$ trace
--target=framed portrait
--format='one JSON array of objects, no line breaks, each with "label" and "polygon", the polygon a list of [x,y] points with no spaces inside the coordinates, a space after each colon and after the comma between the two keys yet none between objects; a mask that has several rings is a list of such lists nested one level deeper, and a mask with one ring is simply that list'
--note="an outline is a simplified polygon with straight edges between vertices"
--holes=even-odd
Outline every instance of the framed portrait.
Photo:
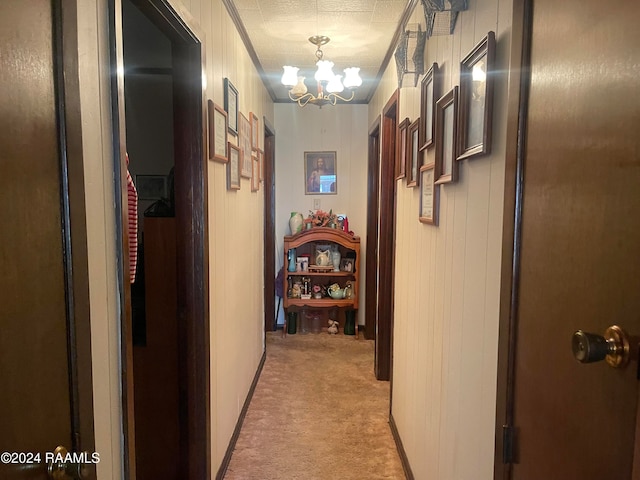
[{"label": "framed portrait", "polygon": [[224,78],[224,109],[227,113],[228,119],[228,131],[237,137],[238,133],[238,92],[228,78]]},{"label": "framed portrait", "polygon": [[491,30],[486,37],[463,59],[460,65],[460,116],[458,142],[458,160],[490,153],[491,149],[493,98],[495,67],[495,33]]},{"label": "framed portrait", "polygon": [[406,171],[407,182],[406,186],[411,188],[417,186],[419,179],[419,169],[421,165],[419,145],[419,125],[420,119],[418,118],[408,126],[408,149]]},{"label": "framed portrait", "polygon": [[398,126],[398,137],[397,141],[398,149],[396,156],[396,180],[398,179],[405,178],[406,174],[406,170],[408,146],[408,128],[410,124],[409,118],[407,116]]},{"label": "framed portrait", "polygon": [[135,186],[140,200],[157,200],[167,197],[167,177],[162,175],[135,175]]},{"label": "framed portrait", "polygon": [[454,88],[438,100],[436,104],[435,170],[436,184],[448,183],[457,181],[458,173],[458,167],[456,151],[457,125],[458,93],[458,88],[456,85]]},{"label": "framed portrait", "polygon": [[335,151],[319,151],[315,152],[304,152],[304,168],[305,194],[310,195],[337,194],[337,160]]},{"label": "framed portrait", "polygon": [[435,102],[440,96],[441,84],[442,78],[440,70],[437,63],[433,63],[431,67],[423,78],[421,84],[420,125],[419,142],[421,151],[433,145],[434,134],[435,130]]},{"label": "framed portrait", "polygon": [[241,154],[240,148],[230,142],[228,142],[228,158],[229,160],[227,164],[227,190],[240,190],[240,185],[241,175],[240,177]]},{"label": "framed portrait", "polygon": [[342,258],[340,262],[340,271],[348,272],[352,273],[353,271],[353,265],[354,259],[350,258]]},{"label": "framed portrait", "polygon": [[257,150],[259,147],[259,120],[257,116],[252,112],[250,112],[251,136],[251,145],[253,150]]},{"label": "framed portrait", "polygon": [[241,113],[239,113],[239,131],[238,135],[239,143],[239,147],[241,151],[241,176],[247,178],[251,178],[252,174],[252,163],[251,159],[252,155],[251,140],[251,125],[248,119]]},{"label": "framed portrait", "polygon": [[420,167],[420,192],[419,221],[423,223],[430,224],[436,226],[438,225],[439,193],[439,187],[435,183],[435,165],[431,164]]},{"label": "framed portrait", "polygon": [[256,193],[259,189],[260,179],[260,171],[259,158],[256,152],[254,152],[251,158],[252,169],[251,186],[251,191]]},{"label": "framed portrait", "polygon": [[227,115],[225,111],[211,100],[208,100],[209,143],[209,158],[223,163],[227,163]]}]

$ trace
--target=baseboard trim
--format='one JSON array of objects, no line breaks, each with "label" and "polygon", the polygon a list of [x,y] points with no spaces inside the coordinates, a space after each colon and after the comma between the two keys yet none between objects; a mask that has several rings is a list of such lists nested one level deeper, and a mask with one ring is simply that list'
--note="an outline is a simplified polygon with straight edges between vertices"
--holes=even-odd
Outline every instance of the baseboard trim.
[{"label": "baseboard trim", "polygon": [[216,475],[216,480],[221,480],[223,479],[228,467],[239,436],[245,418],[259,379],[266,359],[266,349],[263,353],[255,375],[244,403],[233,433],[226,451],[225,455]]},{"label": "baseboard trim", "polygon": [[396,446],[398,453],[400,457],[404,472],[407,480],[415,480],[414,476],[411,469],[408,458],[405,451],[394,419],[392,414],[390,412],[389,417],[389,423],[391,430]]}]

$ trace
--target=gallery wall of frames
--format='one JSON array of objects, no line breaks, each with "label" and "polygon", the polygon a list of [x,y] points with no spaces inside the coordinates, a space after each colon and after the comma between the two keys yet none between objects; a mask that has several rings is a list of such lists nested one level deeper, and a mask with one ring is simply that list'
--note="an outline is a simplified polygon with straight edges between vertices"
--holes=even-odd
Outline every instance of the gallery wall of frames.
[{"label": "gallery wall of frames", "polygon": [[[472,161],[491,152],[493,97],[495,70],[495,33],[491,30],[460,62],[459,83],[448,91],[443,91],[442,70],[437,63],[433,63],[421,81],[420,90],[420,117],[415,119],[404,118],[398,125],[398,154],[396,158],[396,179],[404,179],[407,188],[416,188],[420,189],[419,221],[426,224],[438,226],[440,188],[458,181],[460,168],[464,168],[464,161]],[[422,157],[428,149],[434,149],[433,161],[423,165]]]}]

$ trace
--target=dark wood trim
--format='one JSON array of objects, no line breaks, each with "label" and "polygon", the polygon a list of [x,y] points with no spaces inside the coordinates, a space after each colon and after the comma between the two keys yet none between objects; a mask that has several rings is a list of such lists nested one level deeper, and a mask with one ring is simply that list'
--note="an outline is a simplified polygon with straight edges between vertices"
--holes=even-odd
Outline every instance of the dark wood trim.
[{"label": "dark wood trim", "polygon": [[131,2],[143,12],[154,24],[158,28],[174,42],[181,42],[201,44],[204,34],[198,26],[188,10],[180,3],[174,0],[131,0]]},{"label": "dark wood trim", "polygon": [[276,250],[275,209],[275,197],[276,199],[274,162],[275,156],[275,130],[266,117],[263,117],[264,131],[264,155],[263,159],[264,177],[264,253],[264,319],[265,331],[275,331],[276,324],[275,299],[276,291],[275,287],[276,271],[276,265],[275,254]]},{"label": "dark wood trim", "polygon": [[203,49],[200,43],[173,43],[174,87],[174,120],[175,184],[177,243],[178,313],[179,327],[179,367],[181,383],[181,451],[180,458],[181,470],[189,479],[209,479],[211,470],[210,445],[210,363],[209,284],[207,190],[207,164],[205,146],[206,105],[201,84],[201,74],[203,67]]},{"label": "dark wood trim", "polygon": [[[205,54],[202,45],[203,36],[187,10],[172,0],[133,0],[133,2],[172,42],[173,66],[175,183],[177,242],[178,330],[180,386],[180,439],[179,464],[186,478],[202,480],[211,478],[210,361],[208,223],[207,162],[205,149],[206,141],[206,102],[201,83]],[[128,239],[123,227],[126,223],[126,182],[123,87],[116,80],[112,90],[117,93],[113,108],[114,128],[114,151],[121,155],[116,164],[116,186],[121,224],[116,227],[122,243],[119,247],[118,277],[123,315],[122,334],[124,425],[125,478],[135,479],[135,431],[133,423],[133,387],[130,290],[128,286],[128,274],[124,266],[128,264]],[[119,65],[122,69],[122,24],[120,0],[111,0],[110,14],[113,18],[111,43],[113,52],[112,71],[116,72]]]},{"label": "dark wood trim", "polygon": [[263,353],[255,375],[244,403],[233,433],[226,451],[225,455],[216,475],[216,480],[222,480],[226,473],[244,421],[262,371],[266,360],[266,349]]},{"label": "dark wood trim", "polygon": [[234,24],[253,63],[262,81],[265,88],[269,94],[272,101],[276,102],[276,94],[267,80],[267,75],[259,60],[245,27],[241,19],[234,2],[231,0],[222,0],[223,3]]},{"label": "dark wood trim", "polygon": [[120,325],[120,356],[122,391],[123,460],[123,469],[126,479],[136,480],[135,461],[134,381],[133,370],[133,354],[131,300],[128,269],[129,261],[129,239],[124,226],[128,224],[127,215],[126,160],[126,133],[124,103],[124,77],[115,72],[122,72],[124,68],[123,52],[122,9],[121,0],[109,0],[110,57],[111,69],[111,82],[112,138],[114,157],[114,180],[116,223],[115,228],[117,241],[116,254],[117,287],[119,298],[121,316]]},{"label": "dark wood trim", "polygon": [[511,478],[512,471],[511,465],[504,462],[503,426],[513,426],[514,410],[514,380],[516,345],[517,315],[519,290],[524,160],[530,77],[530,49],[532,18],[531,0],[515,0],[513,7],[512,31],[510,51],[509,82],[507,113],[507,136],[504,199],[501,274],[497,382],[494,473],[494,480],[505,480]]},{"label": "dark wood trim", "polygon": [[377,380],[390,380],[392,368],[392,349],[393,337],[395,250],[395,208],[396,194],[395,161],[398,118],[399,89],[396,89],[383,109],[382,118],[382,130],[380,174],[379,229],[383,234],[379,236],[378,249],[378,292],[384,292],[383,298],[379,298],[377,318],[376,358],[375,367]]},{"label": "dark wood trim", "polygon": [[414,480],[414,476],[412,472],[411,467],[395,422],[393,415],[390,412],[389,417],[389,423],[390,427],[403,468],[404,473],[407,480]]},{"label": "dark wood trim", "polygon": [[393,56],[401,34],[403,33],[404,27],[411,16],[418,3],[419,0],[409,0],[406,5],[388,49],[382,62],[374,81],[375,88],[372,88],[365,102],[367,105],[371,101],[377,89],[377,86],[381,80],[383,75],[387,68],[390,61]]},{"label": "dark wood trim", "polygon": [[84,179],[84,167],[79,82],[77,38],[77,3],[72,1],[53,2],[55,49],[58,53],[54,58],[58,107],[58,124],[63,202],[62,214],[64,237],[67,300],[69,305],[67,312],[69,370],[71,375],[72,423],[73,440],[72,447],[74,451],[95,451],[91,339],[86,213]]},{"label": "dark wood trim", "polygon": [[365,292],[365,339],[376,339],[378,281],[377,277],[378,259],[377,255],[378,247],[379,192],[380,133],[381,118],[380,114],[369,129],[368,152],[368,167],[367,214],[366,253],[365,257],[366,267]]}]

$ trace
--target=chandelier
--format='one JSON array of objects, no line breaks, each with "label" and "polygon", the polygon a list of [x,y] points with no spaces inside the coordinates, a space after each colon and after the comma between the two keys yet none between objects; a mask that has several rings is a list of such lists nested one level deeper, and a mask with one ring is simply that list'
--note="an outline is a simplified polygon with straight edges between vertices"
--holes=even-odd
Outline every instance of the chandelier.
[{"label": "chandelier", "polygon": [[[305,77],[298,75],[299,68],[292,66],[283,66],[284,72],[281,80],[282,84],[290,88],[288,93],[290,99],[296,102],[302,107],[310,103],[321,108],[327,104],[336,105],[338,100],[348,102],[354,99],[354,89],[363,83],[359,73],[360,68],[352,67],[344,69],[344,81],[341,75],[334,75],[333,70],[334,63],[323,59],[323,52],[320,47],[331,41],[329,37],[317,35],[309,38],[309,42],[315,45],[317,49],[315,53],[317,70],[314,76],[317,83],[317,94],[308,93],[307,88],[304,82]],[[346,88],[348,92],[346,96],[340,95]]]}]

